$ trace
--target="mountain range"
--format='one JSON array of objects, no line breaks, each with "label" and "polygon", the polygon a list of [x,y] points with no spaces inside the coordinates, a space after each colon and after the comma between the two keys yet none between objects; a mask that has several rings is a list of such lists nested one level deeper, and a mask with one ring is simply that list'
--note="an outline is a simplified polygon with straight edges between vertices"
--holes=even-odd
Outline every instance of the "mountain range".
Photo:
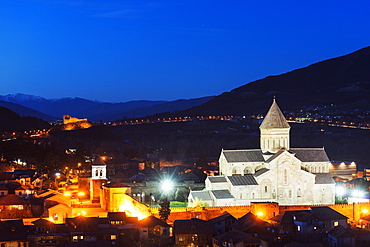
[{"label": "mountain range", "polygon": [[213,98],[213,96],[191,99],[183,99],[172,101],[152,101],[144,100],[132,101],[121,103],[113,103],[94,101],[81,98],[70,98],[46,99],[42,97],[17,93],[17,94],[0,95],[0,106],[2,106],[12,110],[22,116],[30,116],[39,118],[50,122],[54,122],[62,118],[63,115],[71,115],[80,118],[87,118],[91,121],[113,121],[117,119],[127,118],[142,117],[159,113],[166,112],[181,111],[203,103]]},{"label": "mountain range", "polygon": [[0,106],[8,108],[23,116],[34,116],[49,121],[54,121],[61,118],[65,114],[80,118],[87,118],[92,121],[113,121],[117,119],[142,117],[165,112],[173,112],[177,115],[245,115],[257,113],[265,113],[275,96],[281,109],[285,111],[295,111],[303,109],[326,107],[342,111],[350,111],[358,109],[362,111],[370,111],[370,47],[366,47],[350,54],[322,61],[303,68],[298,69],[279,75],[271,76],[255,81],[246,84],[229,92],[224,93],[220,95],[187,100],[165,101],[150,101],[144,100],[121,103],[111,103],[94,101],[78,98],[45,99],[41,97],[19,94],[0,96]]},{"label": "mountain range", "polygon": [[201,105],[180,113],[186,115],[246,115],[256,113],[260,113],[265,114],[272,101],[275,96],[281,109],[287,111],[295,111],[312,107],[331,107],[341,111],[349,111],[357,109],[364,111],[370,111],[370,47],[366,47],[347,55],[322,61],[303,68],[298,69],[279,75],[271,76],[255,81],[251,82],[233,90],[222,94]]}]

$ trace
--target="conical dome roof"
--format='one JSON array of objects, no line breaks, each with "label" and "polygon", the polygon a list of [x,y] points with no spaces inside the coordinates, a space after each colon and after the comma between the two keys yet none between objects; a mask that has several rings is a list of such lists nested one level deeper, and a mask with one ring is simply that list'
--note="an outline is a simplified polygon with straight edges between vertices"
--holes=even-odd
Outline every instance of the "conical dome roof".
[{"label": "conical dome roof", "polygon": [[261,125],[260,124],[260,129],[264,129],[283,128],[290,128],[290,127],[283,114],[277,104],[275,98],[274,98],[273,102]]}]

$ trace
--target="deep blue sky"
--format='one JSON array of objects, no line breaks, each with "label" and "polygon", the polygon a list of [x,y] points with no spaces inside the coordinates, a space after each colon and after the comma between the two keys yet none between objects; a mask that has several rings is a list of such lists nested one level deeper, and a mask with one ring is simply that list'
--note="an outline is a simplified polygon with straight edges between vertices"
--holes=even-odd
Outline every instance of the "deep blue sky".
[{"label": "deep blue sky", "polygon": [[370,45],[370,1],[308,0],[251,1],[247,0],[231,1],[173,0],[151,1],[77,0],[0,0],[0,95],[11,93],[25,93],[49,98],[76,97],[113,102],[122,102],[141,99],[156,100],[167,100],[184,99],[220,94],[257,79],[290,71],[316,62],[346,54]]}]

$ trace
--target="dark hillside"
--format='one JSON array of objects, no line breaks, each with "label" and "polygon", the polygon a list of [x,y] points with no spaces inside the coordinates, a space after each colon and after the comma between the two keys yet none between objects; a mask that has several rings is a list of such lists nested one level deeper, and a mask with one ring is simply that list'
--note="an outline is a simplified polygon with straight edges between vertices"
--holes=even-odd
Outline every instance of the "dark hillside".
[{"label": "dark hillside", "polygon": [[331,104],[339,106],[345,109],[351,109],[360,107],[364,110],[370,110],[370,47],[366,47],[353,53],[343,56],[319,62],[304,68],[299,69],[283,74],[275,76],[271,76],[252,82],[228,92],[222,94],[218,96],[206,103],[183,112],[181,115],[190,115],[194,114],[201,115],[241,115],[264,112],[270,105],[275,94],[282,109],[289,111],[304,108],[311,106],[318,107],[331,105]]},{"label": "dark hillside", "polygon": [[17,114],[14,112],[6,108],[0,106],[0,133],[9,132],[15,132],[31,130],[46,129],[50,128],[50,124],[43,120],[32,117],[22,117]]}]

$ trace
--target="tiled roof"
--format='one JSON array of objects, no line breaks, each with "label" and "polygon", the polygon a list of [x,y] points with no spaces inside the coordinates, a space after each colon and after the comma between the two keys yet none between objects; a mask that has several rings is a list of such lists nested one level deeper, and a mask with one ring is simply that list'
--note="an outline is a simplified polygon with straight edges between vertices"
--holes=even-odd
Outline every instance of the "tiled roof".
[{"label": "tiled roof", "polygon": [[270,162],[281,155],[285,150],[286,149],[281,149],[278,151],[265,161],[269,163]]},{"label": "tiled roof", "polygon": [[211,183],[220,183],[227,182],[226,178],[223,176],[209,176],[207,177]]},{"label": "tiled roof", "polygon": [[331,174],[329,173],[315,173],[313,174],[317,177],[315,177],[315,184],[335,184],[335,181],[333,179]]},{"label": "tiled roof", "polygon": [[105,186],[103,187],[112,188],[119,188],[128,187],[132,187],[125,184],[118,182],[111,182],[102,186]]},{"label": "tiled roof", "polygon": [[269,171],[269,169],[265,168],[263,168],[257,171],[252,175],[255,177],[257,177]]},{"label": "tiled roof", "polygon": [[296,155],[294,156],[296,157],[303,162],[329,162],[329,159],[324,149],[325,148],[292,148],[288,150]]},{"label": "tiled roof", "polygon": [[313,212],[319,219],[324,220],[344,219],[348,219],[349,218],[345,216],[327,206],[322,206],[320,207],[311,207],[311,209]]},{"label": "tiled roof", "polygon": [[193,218],[189,220],[175,220],[174,223],[174,233],[175,235],[180,234],[207,234],[212,235],[213,231],[213,229],[210,222],[195,218]]},{"label": "tiled roof", "polygon": [[125,212],[108,212],[108,217],[110,221],[125,221],[127,217]]},{"label": "tiled roof", "polygon": [[243,176],[241,175],[236,175],[228,176],[229,181],[231,182],[233,186],[253,185],[258,185],[257,181],[255,180],[254,175],[250,174],[247,174]]},{"label": "tiled roof", "polygon": [[157,225],[164,227],[170,227],[170,225],[169,225],[163,221],[153,216],[149,216],[139,221],[139,227],[142,228],[148,227],[153,227]]},{"label": "tiled roof", "polygon": [[96,156],[95,160],[92,162],[92,165],[105,165],[105,163],[100,156]]},{"label": "tiled roof", "polygon": [[248,150],[222,150],[223,153],[225,157],[228,162],[264,162],[264,157],[263,159],[262,151],[259,149],[252,149]]},{"label": "tiled roof", "polygon": [[191,191],[190,193],[192,194],[193,198],[197,198],[202,200],[203,201],[208,201],[212,200],[211,195],[210,197],[209,191]]},{"label": "tiled roof", "polygon": [[22,198],[14,194],[8,194],[0,198],[0,205],[24,205],[28,203]]},{"label": "tiled roof", "polygon": [[41,218],[39,219],[31,222],[31,223],[36,226],[53,226],[54,224],[54,223],[48,220],[46,220]]},{"label": "tiled roof", "polygon": [[27,240],[27,232],[22,220],[6,220],[4,221],[0,221],[0,230],[1,228],[0,235],[0,242],[17,241],[17,240],[22,241]]},{"label": "tiled roof", "polygon": [[290,127],[283,114],[277,104],[275,99],[274,99],[272,104],[261,125],[260,126],[261,129],[278,128],[290,128]]},{"label": "tiled roof", "polygon": [[234,197],[230,192],[229,190],[211,190],[211,192],[215,197],[217,199],[233,199]]}]

